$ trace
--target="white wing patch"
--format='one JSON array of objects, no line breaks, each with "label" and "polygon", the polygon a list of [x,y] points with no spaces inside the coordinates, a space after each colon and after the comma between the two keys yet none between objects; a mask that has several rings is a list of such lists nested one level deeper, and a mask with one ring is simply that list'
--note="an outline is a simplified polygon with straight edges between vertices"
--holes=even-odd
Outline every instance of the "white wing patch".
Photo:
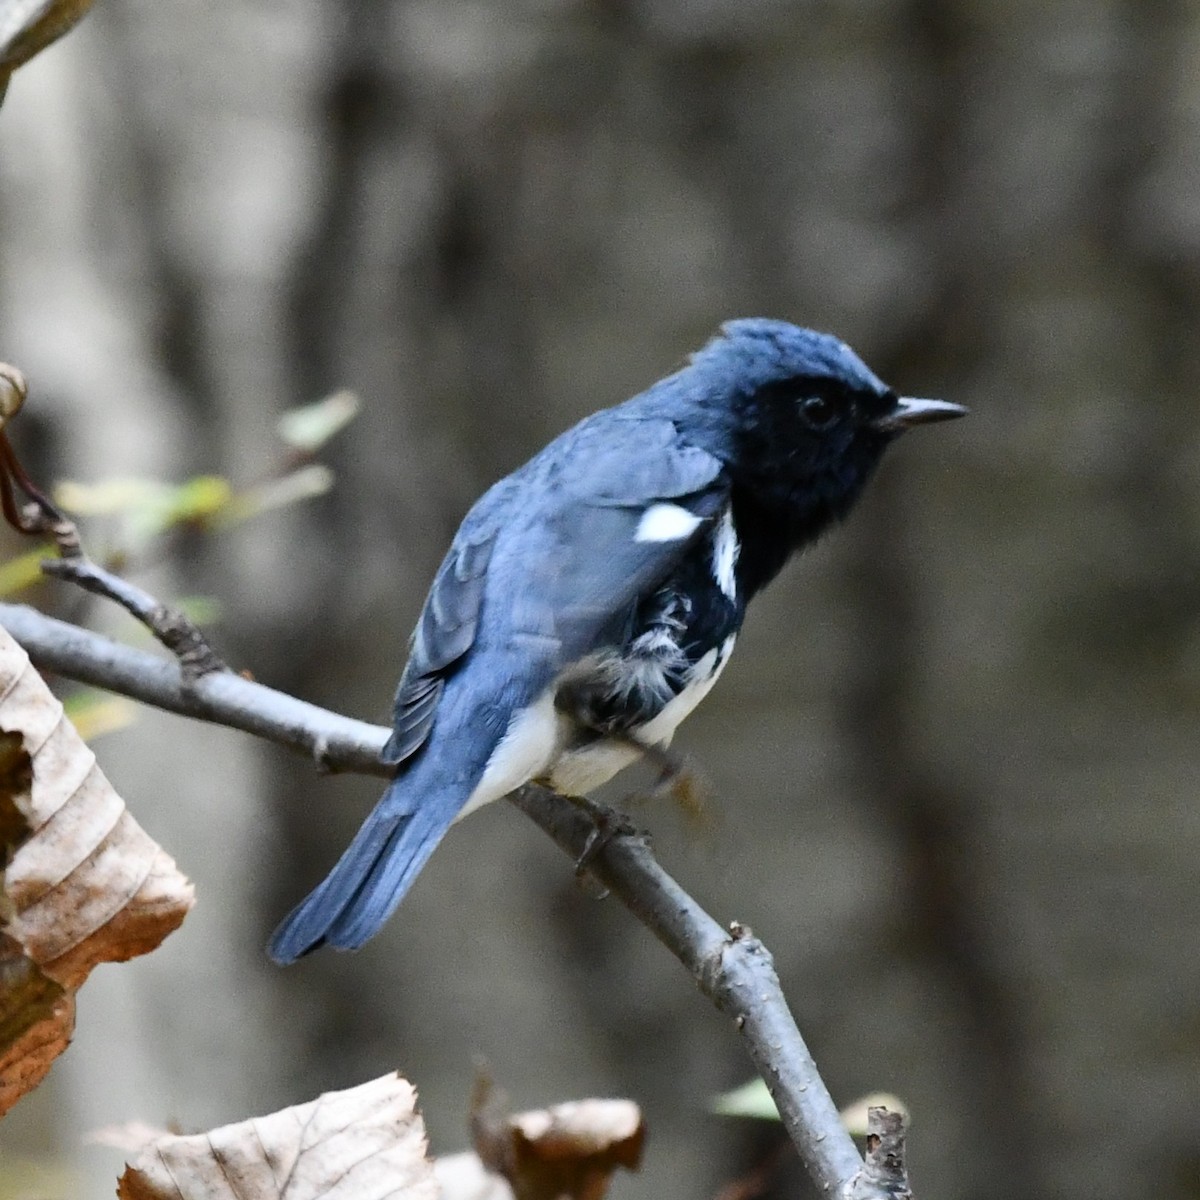
[{"label": "white wing patch", "polygon": [[[456,820],[505,795],[530,780],[550,776],[554,785],[568,794],[587,794],[638,757],[638,750],[627,742],[602,740],[576,749],[567,749],[571,731],[569,721],[555,708],[553,685],[531,705],[515,714],[491,757],[480,780]],[[668,746],[678,725],[710,691],[732,652],[735,639],[732,634],[719,649],[711,650],[692,666],[686,685],[650,722],[633,732],[633,739],[649,745]],[[635,534],[636,542],[678,541],[691,535],[704,520],[677,505],[659,501],[644,510]],[[740,549],[731,509],[726,508],[713,534],[711,568],[718,587],[729,599],[736,599],[735,569]],[[651,637],[671,639],[669,631],[656,631]]]},{"label": "white wing patch", "polygon": [[702,522],[702,518],[696,516],[681,506],[664,502],[651,504],[643,513],[634,535],[635,542],[661,542],[681,540],[691,535]]},{"label": "white wing patch", "polygon": [[733,522],[732,509],[727,507],[716,530],[713,541],[712,571],[720,590],[730,599],[736,599],[736,583],[735,568],[740,549],[740,545]]}]

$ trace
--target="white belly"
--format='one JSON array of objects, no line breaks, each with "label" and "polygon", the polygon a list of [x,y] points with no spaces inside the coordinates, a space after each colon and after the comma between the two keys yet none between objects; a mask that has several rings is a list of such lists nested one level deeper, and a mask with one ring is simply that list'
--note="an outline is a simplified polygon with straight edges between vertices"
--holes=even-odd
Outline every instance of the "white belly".
[{"label": "white belly", "polygon": [[455,819],[459,820],[486,804],[501,798],[530,780],[544,776],[569,738],[571,731],[569,721],[554,707],[554,690],[552,686],[533,704],[514,715],[504,736],[493,753],[477,786]]},{"label": "white belly", "polygon": [[[515,717],[489,763],[480,782],[457,819],[505,795],[530,780],[547,780],[555,789],[570,795],[588,795],[640,757],[638,749],[624,741],[600,741],[578,749],[566,749],[574,733],[570,723],[553,705],[553,689],[548,689],[540,699]],[[669,747],[679,725],[712,689],[731,655],[736,637],[730,636],[718,651],[709,651],[692,669],[693,678],[652,720],[632,733],[632,738],[649,746]]]}]

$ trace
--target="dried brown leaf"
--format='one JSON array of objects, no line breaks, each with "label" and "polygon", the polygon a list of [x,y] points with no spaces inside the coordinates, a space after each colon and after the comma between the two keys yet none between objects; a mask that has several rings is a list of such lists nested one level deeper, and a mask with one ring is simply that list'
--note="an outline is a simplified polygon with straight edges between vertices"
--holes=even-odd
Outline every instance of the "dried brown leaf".
[{"label": "dried brown leaf", "polygon": [[21,1097],[38,1085],[55,1059],[68,1045],[74,1026],[74,995],[41,972],[12,939],[0,934],[0,1114],[6,1112]]},{"label": "dried brown leaf", "polygon": [[78,22],[91,6],[92,0],[0,0],[0,90],[11,71],[25,62],[65,33]]},{"label": "dried brown leaf", "polygon": [[313,1102],[195,1136],[166,1136],[154,1142],[122,1176],[116,1192],[120,1200],[289,1200],[435,1200],[440,1195],[427,1154],[425,1133],[412,1086],[395,1073],[349,1090],[324,1094]]},{"label": "dried brown leaf", "polygon": [[154,948],[180,924],[193,902],[193,890],[171,859],[135,822],[54,698],[16,642],[0,628],[0,861],[6,864],[0,876],[0,1115],[37,1084],[69,1041],[74,1021],[74,995],[92,968],[102,962],[123,961]]},{"label": "dried brown leaf", "polygon": [[476,1151],[485,1166],[508,1180],[517,1200],[558,1200],[565,1196],[580,1200],[600,1200],[607,1192],[613,1172],[620,1166],[633,1171],[639,1167],[645,1138],[645,1126],[638,1105],[626,1100],[594,1099],[572,1102],[510,1116],[499,1111],[485,1082],[478,1085],[472,1121]]}]

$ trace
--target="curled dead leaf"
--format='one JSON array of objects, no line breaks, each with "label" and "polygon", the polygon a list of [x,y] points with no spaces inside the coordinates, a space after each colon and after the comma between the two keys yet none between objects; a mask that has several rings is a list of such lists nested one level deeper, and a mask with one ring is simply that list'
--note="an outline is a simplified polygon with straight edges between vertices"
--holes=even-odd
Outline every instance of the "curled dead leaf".
[{"label": "curled dead leaf", "polygon": [[153,949],[180,924],[193,902],[193,889],[171,859],[137,824],[97,766],[94,756],[65,717],[61,706],[8,633],[0,628],[0,859],[5,865],[0,877],[0,1115],[37,1084],[69,1041],[74,1021],[74,995],[94,965],[123,961]]},{"label": "curled dead leaf", "polygon": [[148,1146],[118,1181],[118,1200],[280,1200],[285,1194],[288,1200],[437,1200],[439,1192],[428,1156],[423,1122],[416,1109],[416,1094],[411,1085],[394,1073],[351,1089],[322,1095],[312,1102],[198,1135],[161,1137]]},{"label": "curled dead leaf", "polygon": [[41,972],[12,939],[0,934],[0,1115],[22,1096],[37,1086],[53,1061],[68,1045],[74,1026],[74,995]]},{"label": "curled dead leaf", "polygon": [[616,1099],[592,1099],[567,1103],[506,1117],[483,1080],[477,1085],[472,1120],[475,1148],[484,1166],[507,1179],[517,1200],[558,1200],[567,1196],[576,1200],[598,1200],[606,1194],[612,1174],[619,1166],[633,1171],[639,1168],[645,1139],[645,1126],[639,1107],[631,1101]]}]

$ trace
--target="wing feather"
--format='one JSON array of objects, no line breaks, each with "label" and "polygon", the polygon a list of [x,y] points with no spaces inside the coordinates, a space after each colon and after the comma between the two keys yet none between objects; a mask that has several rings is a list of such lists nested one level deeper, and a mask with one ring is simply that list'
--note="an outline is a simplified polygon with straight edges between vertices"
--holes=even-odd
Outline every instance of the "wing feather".
[{"label": "wing feather", "polygon": [[[707,452],[684,442],[672,422],[661,418],[632,419],[619,409],[600,413],[570,430],[484,496],[468,516],[438,572],[417,625],[395,700],[393,734],[382,753],[384,761],[399,765],[428,740],[445,687],[480,636],[480,620],[487,621],[485,642],[507,652],[518,639],[526,646],[521,691],[538,690],[568,664],[606,644],[618,644],[638,602],[662,583],[728,500],[728,483],[722,462]],[[637,541],[637,528],[647,507],[663,501],[679,505],[701,519],[690,536],[670,541]],[[510,680],[493,680],[494,688],[510,686]],[[494,599],[485,616],[485,593]]]},{"label": "wing feather", "polygon": [[498,532],[496,526],[470,537],[460,532],[438,571],[413,636],[409,657],[398,688],[393,709],[393,733],[381,754],[384,762],[397,765],[413,754],[427,739],[444,686],[446,673],[470,649],[476,635],[488,565]]}]

